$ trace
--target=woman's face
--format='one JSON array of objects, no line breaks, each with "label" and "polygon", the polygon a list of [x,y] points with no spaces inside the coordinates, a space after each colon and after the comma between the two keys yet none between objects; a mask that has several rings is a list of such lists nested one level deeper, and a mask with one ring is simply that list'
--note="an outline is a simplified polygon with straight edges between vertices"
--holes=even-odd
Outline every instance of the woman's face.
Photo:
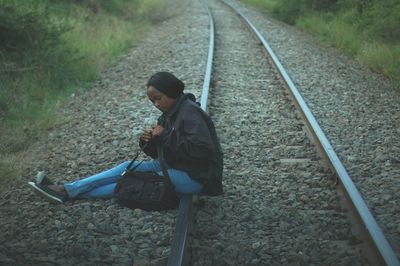
[{"label": "woman's face", "polygon": [[156,108],[163,112],[166,112],[171,108],[175,101],[175,99],[168,96],[163,93],[152,86],[149,86],[147,89],[147,95],[150,100],[154,105]]}]

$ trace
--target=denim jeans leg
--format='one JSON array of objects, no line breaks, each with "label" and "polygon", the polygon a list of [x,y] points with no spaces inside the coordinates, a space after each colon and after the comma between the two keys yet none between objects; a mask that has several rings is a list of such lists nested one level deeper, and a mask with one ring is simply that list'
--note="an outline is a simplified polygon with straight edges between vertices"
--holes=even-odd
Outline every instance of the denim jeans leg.
[{"label": "denim jeans leg", "polygon": [[[92,176],[73,182],[65,183],[64,187],[67,192],[70,199],[81,198],[110,198],[114,196],[114,189],[116,185],[116,181],[121,178],[121,175],[130,162],[128,161],[115,167]],[[202,185],[193,180],[186,172],[170,168],[168,169],[168,173],[177,192],[185,194],[200,193]],[[145,171],[154,171],[163,176],[159,162],[155,160],[150,160],[148,161],[143,161],[136,169],[136,171],[144,172]],[[140,162],[135,162],[131,168],[135,167]]]},{"label": "denim jeans leg", "polygon": [[[168,170],[168,174],[171,180],[171,181],[175,187],[175,189],[178,193],[187,194],[197,194],[201,192],[202,186],[201,184],[193,180],[186,172],[171,168],[169,169]],[[162,175],[162,172],[159,172],[160,175]]]},{"label": "denim jeans leg", "polygon": [[[65,182],[64,187],[67,192],[70,199],[79,198],[108,198],[113,197],[114,193],[113,192],[117,180],[121,178],[121,175],[126,168],[130,162],[128,161],[115,167],[97,174],[77,181],[66,183]],[[148,161],[144,161],[137,167],[136,171],[158,171],[161,169],[159,163],[153,160]],[[136,162],[130,167],[133,168],[140,162]]]},{"label": "denim jeans leg", "polygon": [[[195,181],[184,171],[178,170],[170,167],[167,171],[172,183],[175,187],[175,189],[178,193],[187,194],[197,194],[201,192],[202,186],[201,184]],[[159,175],[163,175],[160,163],[156,160],[151,161],[145,162],[137,168],[137,171],[156,171]]]},{"label": "denim jeans leg", "polygon": [[[175,189],[178,193],[187,194],[197,194],[201,192],[202,186],[201,184],[195,181],[184,171],[179,170],[171,168],[170,167],[167,171],[173,185],[174,185]],[[163,175],[160,163],[156,160],[152,160],[142,164],[137,169],[137,171],[156,171],[159,175]]]},{"label": "denim jeans leg", "polygon": [[115,167],[86,178],[72,182],[66,183],[65,182],[64,187],[67,192],[69,199],[73,199],[77,197],[81,194],[92,190],[98,187],[112,183],[115,183],[120,177],[120,176],[126,168],[130,162],[127,161]]}]

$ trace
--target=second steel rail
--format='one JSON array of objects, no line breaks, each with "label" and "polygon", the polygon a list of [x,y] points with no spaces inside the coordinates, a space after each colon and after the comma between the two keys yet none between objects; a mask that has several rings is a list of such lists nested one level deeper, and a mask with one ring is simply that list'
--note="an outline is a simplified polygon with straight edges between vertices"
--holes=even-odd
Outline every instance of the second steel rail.
[{"label": "second steel rail", "polygon": [[352,208],[355,212],[356,218],[363,226],[359,227],[363,236],[376,255],[374,258],[379,264],[396,265],[400,265],[398,259],[368,208],[361,195],[357,189],[327,138],[293,82],[263,35],[259,32],[251,21],[239,11],[235,9],[232,5],[224,0],[221,0],[238,14],[248,25],[256,35],[269,55],[276,70],[277,70],[294,101],[296,107],[303,119],[317,144],[319,150],[324,158],[326,158],[330,167],[339,179],[339,182],[346,197],[348,197]]}]

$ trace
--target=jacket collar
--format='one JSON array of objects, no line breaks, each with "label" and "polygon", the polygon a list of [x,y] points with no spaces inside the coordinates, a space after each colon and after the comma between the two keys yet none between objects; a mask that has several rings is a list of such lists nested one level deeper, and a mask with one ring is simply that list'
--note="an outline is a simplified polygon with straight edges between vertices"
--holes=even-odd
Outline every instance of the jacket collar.
[{"label": "jacket collar", "polygon": [[162,115],[164,115],[168,117],[172,117],[180,108],[183,102],[187,97],[184,93],[177,98],[175,102],[169,110]]}]

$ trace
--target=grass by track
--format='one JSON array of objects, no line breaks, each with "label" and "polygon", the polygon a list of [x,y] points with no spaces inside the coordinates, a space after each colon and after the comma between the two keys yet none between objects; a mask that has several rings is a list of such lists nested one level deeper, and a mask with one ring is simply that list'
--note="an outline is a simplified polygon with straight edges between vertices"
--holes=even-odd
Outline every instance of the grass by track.
[{"label": "grass by track", "polygon": [[354,58],[372,69],[385,75],[390,78],[400,90],[400,34],[398,30],[400,27],[400,1],[396,0],[387,0],[384,5],[381,1],[375,0],[367,1],[363,2],[346,0],[338,1],[325,1],[307,0],[303,1],[281,0],[241,0],[277,18],[313,34],[325,44],[337,47]]},{"label": "grass by track", "polygon": [[[0,42],[0,190],[10,179],[20,176],[26,153],[32,143],[52,128],[63,122],[63,118],[57,111],[73,92],[90,88],[90,82],[97,78],[103,70],[112,64],[120,55],[125,53],[143,38],[153,25],[168,18],[172,11],[168,8],[172,0],[140,0],[136,1],[120,0],[115,1],[101,0],[66,1],[28,0],[22,4],[16,0],[0,0],[0,7],[5,12],[0,12],[0,37],[4,40],[8,38],[10,42]],[[30,27],[38,29],[36,38],[23,30]]]}]

